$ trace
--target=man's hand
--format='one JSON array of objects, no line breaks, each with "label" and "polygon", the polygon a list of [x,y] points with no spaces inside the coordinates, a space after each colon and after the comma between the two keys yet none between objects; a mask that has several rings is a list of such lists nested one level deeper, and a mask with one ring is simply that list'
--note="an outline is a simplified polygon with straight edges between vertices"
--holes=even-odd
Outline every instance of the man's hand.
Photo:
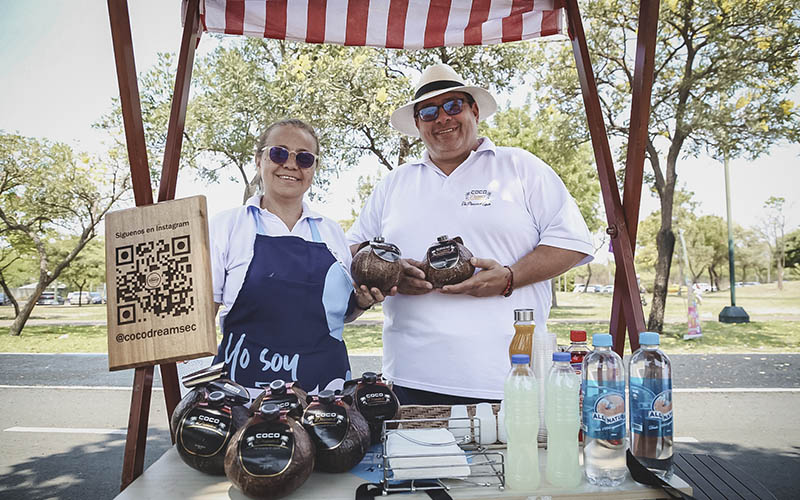
[{"label": "man's hand", "polygon": [[428,293],[433,290],[433,285],[429,282],[425,280],[425,275],[421,268],[422,263],[412,259],[400,259],[402,270],[399,284],[397,288],[398,293],[409,295],[420,295]]},{"label": "man's hand", "polygon": [[441,290],[442,293],[451,294],[466,294],[477,297],[498,296],[505,290],[508,280],[510,271],[494,260],[490,259],[482,259],[473,257],[470,261],[476,268],[482,269],[470,278],[458,284],[444,286]]}]

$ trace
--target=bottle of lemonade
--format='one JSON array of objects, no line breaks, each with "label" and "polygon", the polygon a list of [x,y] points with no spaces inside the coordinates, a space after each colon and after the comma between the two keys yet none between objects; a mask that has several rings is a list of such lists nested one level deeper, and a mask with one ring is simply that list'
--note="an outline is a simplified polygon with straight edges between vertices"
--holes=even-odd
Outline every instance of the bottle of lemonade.
[{"label": "bottle of lemonade", "polygon": [[512,358],[512,367],[504,385],[505,415],[505,425],[507,433],[507,446],[505,472],[507,485],[514,490],[535,490],[540,484],[540,474],[538,458],[537,433],[539,427],[538,396],[538,384],[529,365],[530,359],[527,354],[514,354]]}]

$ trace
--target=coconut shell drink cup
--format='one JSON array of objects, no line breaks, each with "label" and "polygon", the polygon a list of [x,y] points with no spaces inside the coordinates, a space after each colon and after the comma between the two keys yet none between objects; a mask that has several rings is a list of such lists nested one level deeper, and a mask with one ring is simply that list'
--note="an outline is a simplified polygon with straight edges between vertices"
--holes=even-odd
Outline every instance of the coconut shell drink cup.
[{"label": "coconut shell drink cup", "polygon": [[437,242],[428,249],[422,265],[422,269],[428,281],[436,288],[441,288],[446,285],[451,285],[459,283],[469,278],[474,274],[475,268],[469,261],[474,256],[464,245],[461,237],[450,238],[446,235],[437,237]]},{"label": "coconut shell drink cup", "polygon": [[226,448],[237,429],[247,421],[248,411],[244,406],[250,399],[246,389],[230,380],[220,379],[193,388],[181,401],[173,413],[171,420],[171,428],[179,456],[189,466],[204,473],[219,475],[224,474],[224,459]]},{"label": "coconut shell drink cup", "polygon": [[372,372],[364,372],[360,379],[345,382],[344,395],[351,395],[356,408],[366,420],[370,428],[371,444],[380,442],[384,421],[397,419],[399,415],[400,404],[398,399],[387,382],[383,381],[379,374]]},{"label": "coconut shell drink cup", "polygon": [[384,295],[388,295],[391,288],[398,285],[402,269],[400,262],[401,253],[398,247],[390,243],[386,243],[380,235],[369,242],[365,242],[360,245],[358,252],[354,255],[351,266],[351,275],[358,286],[364,285],[370,288],[378,288]]},{"label": "coconut shell drink cup", "polygon": [[323,390],[305,410],[302,421],[304,427],[310,436],[316,447],[316,469],[327,472],[344,472],[350,470],[363,459],[370,445],[370,429],[364,417],[354,408],[342,400],[342,396],[336,396],[333,391]]},{"label": "coconut shell drink cup", "polygon": [[224,464],[225,473],[229,480],[246,495],[255,498],[274,499],[283,497],[293,492],[305,482],[313,471],[315,462],[314,446],[310,438],[301,425],[284,411],[279,410],[276,405],[266,401],[254,414],[241,429],[237,431],[227,449]]}]

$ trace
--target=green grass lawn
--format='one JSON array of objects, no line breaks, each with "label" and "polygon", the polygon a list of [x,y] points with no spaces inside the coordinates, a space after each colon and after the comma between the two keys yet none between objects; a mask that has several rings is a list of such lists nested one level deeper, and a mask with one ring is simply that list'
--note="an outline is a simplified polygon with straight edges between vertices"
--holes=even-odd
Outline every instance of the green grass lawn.
[{"label": "green grass lawn", "polygon": [[[736,288],[736,303],[747,311],[752,321],[768,321],[777,320],[800,321],[800,281],[796,282],[784,282],[784,291],[779,291],[774,283],[755,286]],[[572,319],[583,320],[606,319],[610,316],[612,294],[576,293],[558,293],[557,299],[559,307],[552,310],[550,317],[554,319]],[[730,291],[703,293],[703,299],[699,306],[699,314],[703,320],[716,320],[723,307],[730,304]],[[687,318],[687,305],[686,298],[672,294],[668,296],[666,307],[665,322],[685,322]],[[649,305],[644,307],[645,320],[649,316],[652,294],[648,294],[646,298]]]},{"label": "green grass lawn", "polygon": [[[93,305],[72,306],[66,305],[57,306],[47,305],[37,305],[33,310],[29,320],[34,321],[38,320],[53,321],[76,322],[99,321],[105,321],[107,316],[106,304],[97,304]],[[12,306],[8,305],[6,306],[0,306],[0,324],[5,325],[14,319],[14,310]]]},{"label": "green grass lawn", "polygon": [[[800,282],[786,282],[784,291],[778,291],[774,284],[737,288],[737,303],[751,315],[751,323],[736,325],[719,323],[716,319],[719,312],[731,300],[727,292],[705,294],[700,310],[703,338],[687,341],[681,339],[686,330],[686,303],[684,298],[672,295],[668,298],[665,328],[662,337],[663,348],[669,353],[800,352]],[[78,326],[69,324],[90,321],[105,321],[106,305],[84,306],[36,306],[30,324],[26,326],[21,336],[0,335],[0,352],[56,353],[61,352],[107,352],[106,326]],[[591,333],[607,332],[611,305],[611,295],[559,293],[558,298],[559,307],[552,310],[551,318],[557,320],[549,323],[548,328],[557,334],[559,344],[568,344],[569,329],[581,329]],[[344,337],[351,353],[380,354],[382,346],[381,331],[382,309],[377,306],[360,317],[365,323],[345,326]],[[13,308],[4,305],[0,310],[0,328],[7,327],[13,319]],[[35,325],[38,320],[64,322],[56,325]],[[645,319],[650,311],[645,307]],[[507,326],[511,328],[511,317]]]}]

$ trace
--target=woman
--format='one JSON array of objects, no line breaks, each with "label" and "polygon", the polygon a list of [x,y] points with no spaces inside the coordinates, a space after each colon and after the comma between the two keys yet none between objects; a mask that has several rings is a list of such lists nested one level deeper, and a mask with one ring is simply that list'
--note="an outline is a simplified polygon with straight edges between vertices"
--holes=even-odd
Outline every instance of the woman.
[{"label": "woman", "polygon": [[304,389],[312,393],[326,389],[340,389],[351,374],[346,348],[342,338],[343,323],[354,319],[384,297],[378,289],[354,288],[349,273],[351,257],[343,231],[336,222],[311,211],[302,199],[311,184],[318,164],[319,142],[314,129],[300,120],[283,120],[270,125],[258,139],[255,160],[263,192],[248,199],[244,206],[224,212],[213,220],[211,226],[211,245],[214,300],[218,310],[220,303],[225,305],[220,321],[223,338],[214,362],[224,362],[230,378],[246,387],[261,388],[273,380],[296,381]]}]

